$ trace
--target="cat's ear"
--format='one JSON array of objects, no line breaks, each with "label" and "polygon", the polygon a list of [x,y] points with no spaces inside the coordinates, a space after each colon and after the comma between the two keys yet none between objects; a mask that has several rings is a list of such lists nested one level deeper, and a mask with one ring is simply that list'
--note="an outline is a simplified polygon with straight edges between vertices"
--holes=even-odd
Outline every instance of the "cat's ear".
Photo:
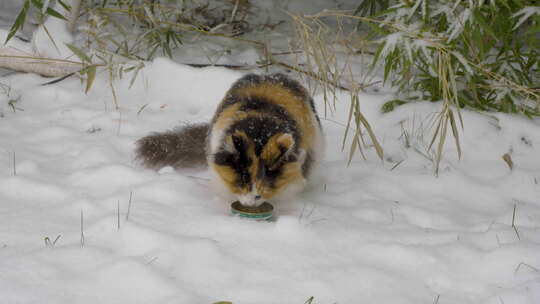
[{"label": "cat's ear", "polygon": [[293,153],[295,149],[295,141],[292,135],[288,133],[281,133],[275,135],[269,139],[262,152],[262,157],[265,161],[270,167],[278,166],[279,164],[289,159],[289,158]]}]

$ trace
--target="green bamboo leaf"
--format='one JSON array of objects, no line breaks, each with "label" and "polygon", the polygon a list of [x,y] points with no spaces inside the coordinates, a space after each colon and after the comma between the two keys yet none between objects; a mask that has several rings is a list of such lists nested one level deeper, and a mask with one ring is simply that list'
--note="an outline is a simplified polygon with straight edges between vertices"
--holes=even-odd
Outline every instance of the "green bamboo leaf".
[{"label": "green bamboo leaf", "polygon": [[67,17],[66,19],[62,14],[55,10],[49,7],[48,9],[47,7],[46,13],[51,16],[67,21]]},{"label": "green bamboo leaf", "polygon": [[405,101],[398,99],[394,99],[384,103],[381,107],[381,112],[383,113],[387,113],[392,111],[397,107],[406,103]]},{"label": "green bamboo leaf", "polygon": [[86,70],[87,77],[86,84],[85,94],[88,93],[91,88],[96,76],[97,65],[90,65]]},{"label": "green bamboo leaf", "polygon": [[[49,7],[46,9],[46,13],[51,16],[67,21],[67,19],[61,14],[57,11]],[[31,0],[32,4],[41,11],[44,7],[44,3],[40,0]]]},{"label": "green bamboo leaf", "polygon": [[386,42],[384,42],[380,44],[373,58],[371,66],[370,71],[373,71],[385,46]]},{"label": "green bamboo leaf", "polygon": [[60,53],[59,49],[54,39],[50,33],[48,29],[45,25],[44,23],[43,25],[42,25],[45,32],[49,39],[52,43],[56,50]]},{"label": "green bamboo leaf", "polygon": [[91,58],[84,53],[81,49],[71,44],[67,43],[64,44],[80,59],[84,62],[89,63],[91,63]]},{"label": "green bamboo leaf", "polygon": [[398,50],[396,50],[386,56],[385,61],[384,71],[384,75],[383,80],[385,84],[388,79],[388,75],[389,76],[395,61],[398,60],[399,53],[395,52]]},{"label": "green bamboo leaf", "polygon": [[71,10],[71,6],[67,4],[63,1],[61,0],[57,0],[57,1],[66,11],[70,11]]},{"label": "green bamboo leaf", "polygon": [[142,62],[141,64],[137,66],[130,81],[129,87],[130,89],[133,85],[141,69],[145,67],[145,66]]},{"label": "green bamboo leaf", "polygon": [[23,28],[27,14],[29,9],[30,1],[26,0],[23,6],[14,23],[11,28],[4,44],[8,44],[7,43],[17,32],[18,31]]},{"label": "green bamboo leaf", "polygon": [[498,38],[491,27],[485,19],[481,12],[478,10],[474,10],[473,14],[476,21],[478,21],[478,22],[483,30],[487,32],[493,39],[498,40]]}]

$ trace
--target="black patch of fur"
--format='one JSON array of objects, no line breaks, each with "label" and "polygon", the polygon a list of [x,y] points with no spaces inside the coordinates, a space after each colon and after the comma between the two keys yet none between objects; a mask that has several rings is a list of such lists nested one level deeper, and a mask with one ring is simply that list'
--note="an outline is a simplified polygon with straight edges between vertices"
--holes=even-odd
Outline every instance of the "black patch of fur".
[{"label": "black patch of fur", "polygon": [[279,166],[279,167],[271,169],[270,169],[267,167],[265,167],[264,177],[263,178],[269,188],[275,188],[275,183],[278,177],[281,175],[282,171],[282,166]]},{"label": "black patch of fur", "polygon": [[279,73],[268,75],[263,75],[249,74],[244,76],[235,82],[230,90],[242,89],[241,88],[260,85],[260,84],[269,83],[278,85],[287,89],[296,96],[302,98],[306,98],[308,94],[302,85],[298,81],[294,80],[283,74]]},{"label": "black patch of fur", "polygon": [[240,110],[245,111],[255,111],[269,115],[275,116],[275,117],[292,124],[296,124],[296,123],[289,114],[285,108],[279,105],[273,103],[267,100],[263,97],[252,97],[248,98],[243,98],[243,104],[240,108]]},{"label": "black patch of fur", "polygon": [[225,147],[222,147],[219,152],[214,155],[214,162],[216,165],[227,166],[233,169],[237,174],[239,178],[235,181],[239,187],[246,187],[251,188],[251,177],[249,171],[252,161],[247,154],[248,145],[242,137],[238,136],[233,136],[233,143],[236,150],[235,152],[226,151]]},{"label": "black patch of fur", "polygon": [[159,169],[166,166],[171,166],[176,169],[183,168],[187,168],[202,167],[207,165],[205,149],[205,143],[209,130],[209,124],[189,124],[161,133],[154,133],[140,139],[136,142],[136,159],[140,161],[144,166],[154,169]]},{"label": "black patch of fur", "polygon": [[278,133],[287,133],[292,135],[297,147],[299,145],[301,139],[296,124],[287,123],[280,120],[279,118],[270,116],[250,116],[236,122],[227,130],[228,134],[233,134],[237,131],[243,131],[253,142],[255,146],[255,154],[260,155],[264,147],[272,136]]},{"label": "black patch of fur", "polygon": [[[245,100],[238,97],[235,92],[236,91],[246,87],[256,86],[261,84],[268,83],[275,84],[287,89],[294,95],[307,102],[315,115],[315,116],[320,128],[321,128],[320,120],[317,114],[313,100],[303,86],[297,81],[281,73],[277,73],[266,76],[264,76],[253,74],[249,74],[244,76],[236,81],[226,95],[224,99],[217,109],[212,124],[223,110],[232,105]],[[253,106],[258,105],[256,99],[249,99],[251,100],[255,100]],[[243,107],[250,107],[249,104]]]}]

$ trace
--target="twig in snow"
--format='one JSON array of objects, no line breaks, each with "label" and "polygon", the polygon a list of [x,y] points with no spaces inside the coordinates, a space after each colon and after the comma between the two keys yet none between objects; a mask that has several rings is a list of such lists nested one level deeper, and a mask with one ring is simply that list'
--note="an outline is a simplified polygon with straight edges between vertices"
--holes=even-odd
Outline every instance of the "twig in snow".
[{"label": "twig in snow", "polygon": [[517,204],[514,204],[513,212],[512,223],[512,227],[514,230],[519,240],[521,240],[516,226],[515,225],[515,220]]},{"label": "twig in snow", "polygon": [[117,204],[117,230],[120,230],[120,202],[118,199]]},{"label": "twig in snow", "polygon": [[84,231],[84,223],[83,210],[81,209],[80,227],[81,234],[80,237],[80,243],[81,247],[84,247],[85,242]]},{"label": "twig in snow", "polygon": [[539,269],[528,264],[523,262],[520,262],[516,268],[514,272],[514,275],[517,274],[517,273],[521,267],[522,266],[526,266],[536,272],[540,272],[540,270]]},{"label": "twig in snow", "polygon": [[75,74],[75,71],[74,73],[70,73],[66,75],[51,81],[44,83],[40,84],[43,86],[55,84],[64,80]]},{"label": "twig in snow", "polygon": [[159,258],[157,257],[152,258],[150,261],[149,260],[146,264],[146,265],[150,265],[152,263]]},{"label": "twig in snow", "polygon": [[122,119],[122,114],[119,110],[118,112],[119,114],[118,124],[117,131],[117,136],[121,135],[120,134],[121,125]]},{"label": "twig in snow", "polygon": [[130,212],[132,201],[132,199],[133,191],[130,191],[130,195],[128,205],[128,209],[127,211],[125,220],[128,221],[129,219]]},{"label": "twig in snow", "polygon": [[145,104],[138,110],[137,115],[137,116],[141,114],[140,113],[149,105],[147,104]]},{"label": "twig in snow", "polygon": [[400,161],[393,166],[390,170],[391,171],[392,171],[402,163],[405,161],[403,160]]},{"label": "twig in snow", "polygon": [[18,175],[16,173],[16,154],[14,150],[13,155],[13,174],[14,176]]},{"label": "twig in snow", "polygon": [[50,238],[49,237],[45,237],[44,240],[46,247],[50,248],[54,248],[55,245],[59,239],[60,239],[61,235],[58,235],[55,239],[55,240],[51,242]]}]

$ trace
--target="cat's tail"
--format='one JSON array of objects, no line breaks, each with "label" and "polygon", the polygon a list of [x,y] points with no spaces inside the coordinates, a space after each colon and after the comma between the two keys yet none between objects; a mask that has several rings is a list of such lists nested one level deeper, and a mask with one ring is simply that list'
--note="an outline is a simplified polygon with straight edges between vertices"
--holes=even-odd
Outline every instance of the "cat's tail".
[{"label": "cat's tail", "polygon": [[176,169],[187,168],[203,167],[207,165],[205,149],[208,132],[210,127],[208,123],[200,124],[189,124],[175,128],[169,131],[158,133],[153,133],[136,141],[136,160],[140,162],[144,167],[155,169],[159,169],[166,166],[170,166]]}]

